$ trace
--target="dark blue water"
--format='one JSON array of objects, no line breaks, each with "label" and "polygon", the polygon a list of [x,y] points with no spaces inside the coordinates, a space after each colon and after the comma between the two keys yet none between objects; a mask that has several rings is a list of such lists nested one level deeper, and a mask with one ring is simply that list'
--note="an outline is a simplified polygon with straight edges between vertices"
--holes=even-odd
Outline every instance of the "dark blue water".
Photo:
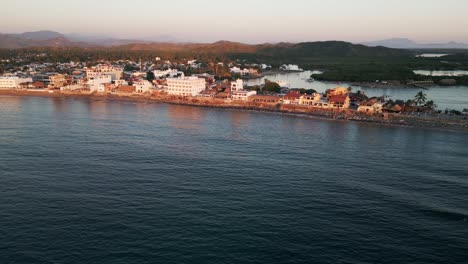
[{"label": "dark blue water", "polygon": [[0,97],[0,263],[326,263],[468,263],[468,134],[319,120],[256,112],[197,108],[159,104],[143,104],[48,98]]}]

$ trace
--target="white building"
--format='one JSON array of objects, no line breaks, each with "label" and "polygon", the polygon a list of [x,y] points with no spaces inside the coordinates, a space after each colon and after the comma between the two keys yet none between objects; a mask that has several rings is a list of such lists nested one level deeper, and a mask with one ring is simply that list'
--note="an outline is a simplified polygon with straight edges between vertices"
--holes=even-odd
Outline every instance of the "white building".
[{"label": "white building", "polygon": [[174,70],[169,68],[168,70],[157,70],[153,71],[155,78],[159,78],[168,76],[171,78],[179,76],[184,77],[184,73],[175,69]]},{"label": "white building", "polygon": [[242,91],[244,89],[243,84],[243,80],[239,79],[238,78],[235,82],[231,82],[231,91]]},{"label": "white building", "polygon": [[91,92],[98,91],[101,84],[111,83],[112,79],[110,75],[98,75],[88,79],[87,84]]},{"label": "white building", "polygon": [[232,67],[231,69],[230,67],[230,72],[235,74],[246,75],[250,73],[250,70],[248,69],[242,69],[239,67]]},{"label": "white building", "polygon": [[195,96],[197,95],[206,88],[206,82],[204,79],[196,77],[184,77],[180,78],[167,78],[167,90],[168,94],[172,95],[191,96]]},{"label": "white building", "polygon": [[123,69],[121,68],[114,67],[110,66],[103,66],[99,65],[94,67],[89,68],[85,68],[86,72],[86,78],[90,78],[101,75],[107,75],[111,76],[112,81],[118,80],[122,78],[123,73]]},{"label": "white building", "polygon": [[241,69],[238,67],[232,67],[231,69],[230,67],[230,72],[233,73],[241,74],[239,73],[241,73]]},{"label": "white building", "polygon": [[379,102],[367,101],[369,102],[361,102],[357,110],[358,112],[370,114],[379,114],[383,112],[383,103]]},{"label": "white building", "polygon": [[153,87],[153,86],[150,81],[145,80],[141,80],[133,83],[133,87],[134,85],[136,88],[136,92],[141,93],[145,93],[150,92],[150,91]]},{"label": "white building", "polygon": [[98,87],[97,92],[100,93],[105,93],[106,91],[106,89],[105,84],[99,84]]},{"label": "white building", "polygon": [[127,86],[128,84],[129,83],[125,80],[115,80],[115,86]]},{"label": "white building", "polygon": [[0,77],[0,89],[14,89],[19,88],[19,84],[33,81],[32,78],[21,78],[17,76],[4,76]]},{"label": "white building", "polygon": [[288,64],[290,65],[283,65],[279,68],[282,70],[287,71],[302,71],[304,70],[298,67],[300,66],[296,65]]},{"label": "white building", "polygon": [[235,100],[248,101],[248,99],[249,97],[257,94],[257,92],[255,91],[247,91],[241,90],[243,91],[233,91],[232,94],[232,100]]}]

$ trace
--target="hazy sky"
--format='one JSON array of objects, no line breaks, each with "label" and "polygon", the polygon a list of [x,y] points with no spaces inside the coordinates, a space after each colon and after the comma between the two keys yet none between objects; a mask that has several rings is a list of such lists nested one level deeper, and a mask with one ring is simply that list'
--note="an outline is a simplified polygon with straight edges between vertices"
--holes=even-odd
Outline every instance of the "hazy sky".
[{"label": "hazy sky", "polygon": [[78,33],[110,36],[124,38],[146,38],[167,35],[179,41],[197,41],[210,42],[223,39],[251,43],[287,41],[296,42],[301,41],[332,40],[363,41],[397,37],[406,37],[422,42],[453,41],[468,42],[468,0],[280,0],[236,0],[232,1],[212,0],[177,0],[173,1],[139,0],[17,0],[3,1],[0,19],[0,32],[7,33],[42,30],[52,30],[64,33]]}]

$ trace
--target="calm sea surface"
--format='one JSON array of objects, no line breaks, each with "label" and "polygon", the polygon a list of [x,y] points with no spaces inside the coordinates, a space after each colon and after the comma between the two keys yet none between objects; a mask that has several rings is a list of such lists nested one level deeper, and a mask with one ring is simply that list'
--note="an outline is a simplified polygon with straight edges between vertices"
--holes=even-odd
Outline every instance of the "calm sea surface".
[{"label": "calm sea surface", "polygon": [[348,122],[336,122],[266,113],[153,104],[0,96],[0,263],[285,263],[468,263],[468,134],[371,125]]},{"label": "calm sea surface", "polygon": [[[468,86],[432,86],[423,92],[427,94],[428,100],[432,100],[438,105],[438,109],[443,110],[447,108],[450,109],[463,110],[464,108],[468,108]],[[298,73],[283,73],[266,76],[266,78],[272,81],[286,81],[290,83],[292,88],[312,88],[319,92],[324,92],[328,89],[340,86],[348,87],[351,86],[346,83],[320,82],[321,81],[309,82],[306,81],[312,73],[310,70]],[[389,97],[394,100],[399,99],[403,100],[414,99],[415,96],[422,88],[413,88],[407,87],[405,88],[388,86],[388,88],[370,88],[353,85],[353,91],[361,90],[365,92],[365,94],[371,97],[384,95]],[[258,85],[263,84],[265,78],[259,79],[252,79],[245,82],[249,85]],[[457,74],[463,71],[453,71],[451,72],[445,72],[445,74]]]}]

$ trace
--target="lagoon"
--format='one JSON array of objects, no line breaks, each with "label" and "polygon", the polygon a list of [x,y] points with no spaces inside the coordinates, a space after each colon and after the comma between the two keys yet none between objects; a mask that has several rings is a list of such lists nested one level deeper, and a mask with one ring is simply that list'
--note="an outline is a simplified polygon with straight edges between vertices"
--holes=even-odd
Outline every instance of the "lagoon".
[{"label": "lagoon", "polygon": [[[319,92],[324,92],[329,89],[339,86],[349,87],[350,85],[345,82],[323,82],[319,81],[309,82],[307,80],[313,72],[311,71],[306,71],[302,72],[288,72],[269,75],[260,79],[254,79],[246,80],[246,84],[250,86],[263,84],[265,78],[266,78],[272,81],[286,81],[290,83],[292,88],[301,88],[314,89]],[[432,86],[423,91],[427,94],[429,100],[434,100],[439,109],[443,110],[447,108],[461,110],[468,107],[468,86]],[[394,100],[399,99],[404,100],[413,99],[416,94],[421,90],[421,88],[409,87],[393,87],[391,84],[384,87],[378,87],[374,88],[355,85],[351,85],[354,91],[361,90],[369,96],[380,96],[384,95]]]}]

